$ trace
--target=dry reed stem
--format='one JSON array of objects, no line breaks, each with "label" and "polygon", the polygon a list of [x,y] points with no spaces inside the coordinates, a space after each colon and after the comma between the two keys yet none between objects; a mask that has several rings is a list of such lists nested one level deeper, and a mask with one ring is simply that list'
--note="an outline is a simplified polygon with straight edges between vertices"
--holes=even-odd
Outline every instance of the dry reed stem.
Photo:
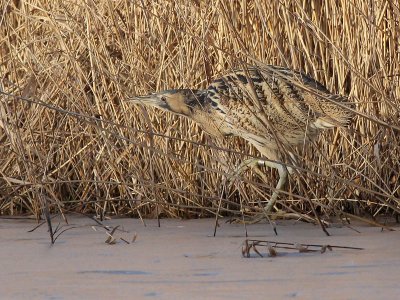
[{"label": "dry reed stem", "polygon": [[[50,209],[60,211],[64,209],[115,215],[186,217],[210,216],[216,212],[221,198],[221,213],[250,212],[267,201],[275,185],[276,175],[273,171],[265,170],[270,182],[261,182],[255,173],[247,172],[234,188],[221,195],[224,176],[248,155],[260,156],[253,148],[239,139],[214,140],[189,121],[166,113],[129,105],[123,102],[126,95],[142,94],[172,88],[205,88],[212,79],[235,67],[263,63],[277,64],[304,71],[325,84],[332,92],[350,95],[360,114],[354,121],[350,130],[336,130],[324,133],[315,144],[299,152],[299,173],[290,180],[289,192],[281,195],[283,209],[300,214],[310,214],[306,198],[310,197],[322,215],[331,215],[343,209],[356,215],[398,213],[400,201],[400,145],[398,128],[400,124],[399,50],[400,10],[395,1],[287,1],[184,1],[57,1],[33,0],[24,2],[16,0],[0,3],[0,92],[6,93],[0,95],[0,214],[29,214],[39,217],[43,208],[40,199],[49,199]],[[302,189],[301,184],[307,184],[307,196]]]}]

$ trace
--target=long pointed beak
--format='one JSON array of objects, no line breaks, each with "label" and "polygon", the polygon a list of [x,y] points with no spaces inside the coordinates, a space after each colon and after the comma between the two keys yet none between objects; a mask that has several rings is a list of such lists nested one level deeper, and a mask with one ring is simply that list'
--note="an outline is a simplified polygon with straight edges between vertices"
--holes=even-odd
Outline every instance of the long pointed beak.
[{"label": "long pointed beak", "polygon": [[128,102],[132,102],[136,104],[140,104],[150,106],[156,107],[162,109],[167,109],[167,106],[165,102],[161,100],[161,96],[158,94],[149,94],[151,95],[139,96],[129,97],[125,100]]},{"label": "long pointed beak", "polygon": [[159,102],[157,95],[153,94],[149,95],[141,96],[128,97],[126,101],[128,102],[141,103],[145,104],[146,105],[151,104],[155,102]]}]

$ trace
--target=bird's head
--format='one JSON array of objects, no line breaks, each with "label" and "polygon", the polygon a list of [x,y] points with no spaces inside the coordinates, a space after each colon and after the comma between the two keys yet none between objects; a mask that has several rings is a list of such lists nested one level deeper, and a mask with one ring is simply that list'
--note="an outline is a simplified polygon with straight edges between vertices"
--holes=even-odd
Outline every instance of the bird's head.
[{"label": "bird's head", "polygon": [[192,114],[193,110],[196,106],[201,106],[204,98],[203,92],[198,90],[184,89],[178,90],[167,90],[159,93],[155,93],[148,95],[144,96],[130,97],[127,101],[150,106],[156,107],[163,110],[172,112],[178,114],[189,116]]}]

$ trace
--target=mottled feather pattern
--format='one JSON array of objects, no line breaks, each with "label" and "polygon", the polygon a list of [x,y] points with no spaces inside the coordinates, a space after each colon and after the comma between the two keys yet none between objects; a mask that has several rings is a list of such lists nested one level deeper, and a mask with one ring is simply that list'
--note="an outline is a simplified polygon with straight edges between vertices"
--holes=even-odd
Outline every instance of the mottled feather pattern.
[{"label": "mottled feather pattern", "polygon": [[352,113],[338,106],[333,102],[346,102],[347,98],[332,94],[320,83],[300,72],[276,66],[269,66],[261,69],[251,67],[246,70],[237,70],[216,80],[209,86],[206,99],[214,110],[214,120],[230,124],[229,129],[233,130],[232,134],[241,136],[251,142],[255,140],[248,133],[260,136],[257,143],[261,141],[267,146],[275,148],[277,136],[283,144],[297,145],[306,141],[305,137],[314,138],[317,133],[317,129],[321,129],[336,126],[347,126],[351,118]]}]

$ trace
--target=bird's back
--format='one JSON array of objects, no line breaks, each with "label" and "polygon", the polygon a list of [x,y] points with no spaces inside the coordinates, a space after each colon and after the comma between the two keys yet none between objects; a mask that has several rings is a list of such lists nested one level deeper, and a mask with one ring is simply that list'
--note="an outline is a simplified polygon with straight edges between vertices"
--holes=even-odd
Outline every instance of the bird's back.
[{"label": "bird's back", "polygon": [[331,94],[323,85],[310,77],[300,72],[277,66],[268,66],[261,68],[252,67],[245,70],[237,70],[214,81],[209,87],[203,102],[203,109],[207,109],[207,114],[212,116],[213,126],[219,127],[222,134],[231,134],[241,136],[255,145],[273,148],[277,147],[276,139],[287,145],[298,145],[310,138],[314,138],[317,134],[319,129],[348,125],[353,115],[345,106],[349,103],[346,97]]}]

